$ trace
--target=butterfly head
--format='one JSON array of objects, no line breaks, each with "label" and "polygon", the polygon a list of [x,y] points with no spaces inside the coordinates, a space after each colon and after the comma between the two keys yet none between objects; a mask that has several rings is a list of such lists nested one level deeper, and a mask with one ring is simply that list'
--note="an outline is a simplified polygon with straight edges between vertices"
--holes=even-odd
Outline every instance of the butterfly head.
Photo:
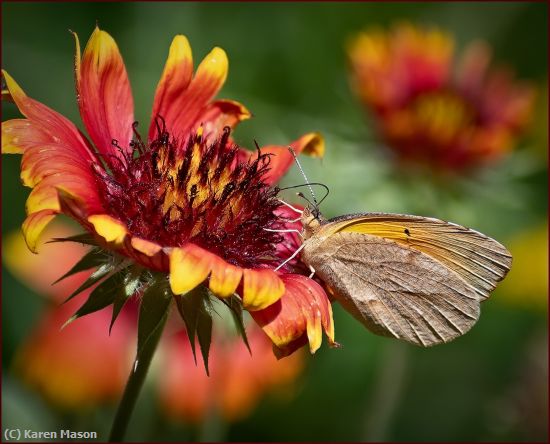
[{"label": "butterfly head", "polygon": [[303,226],[303,234],[305,240],[311,237],[325,221],[325,219],[322,215],[317,207],[311,207],[307,206],[303,211],[301,219],[301,222]]}]

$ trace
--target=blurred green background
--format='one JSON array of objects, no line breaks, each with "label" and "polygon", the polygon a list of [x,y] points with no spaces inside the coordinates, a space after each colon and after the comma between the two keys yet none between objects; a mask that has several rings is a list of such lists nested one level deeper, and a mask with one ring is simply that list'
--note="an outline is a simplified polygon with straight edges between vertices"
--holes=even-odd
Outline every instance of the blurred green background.
[{"label": "blurred green background", "polygon": [[[285,143],[308,131],[320,131],[326,137],[327,151],[324,160],[304,159],[302,163],[311,181],[323,181],[332,190],[322,209],[327,218],[350,212],[387,211],[435,216],[475,228],[506,244],[547,222],[547,97],[548,12],[546,3],[191,3],[123,3],[2,3],[2,64],[29,95],[65,115],[82,128],[74,96],[73,77],[73,40],[67,29],[78,32],[83,46],[96,22],[116,39],[126,64],[134,94],[137,120],[148,122],[154,92],[172,37],[179,32],[189,37],[196,63],[214,46],[221,46],[228,54],[230,65],[228,80],[219,96],[244,102],[255,118],[241,124],[234,136],[243,145]],[[523,295],[520,275],[513,285],[497,289],[483,306],[480,321],[468,334],[449,344],[424,350],[372,335],[335,305],[336,340],[344,347],[332,350],[324,346],[311,358],[296,384],[296,393],[289,403],[267,396],[249,418],[230,425],[219,436],[205,434],[211,439],[249,441],[389,440],[498,441],[547,440],[547,292]],[[390,25],[403,20],[439,26],[455,35],[458,52],[469,40],[483,38],[493,47],[495,61],[513,67],[518,77],[536,83],[540,98],[531,128],[512,155],[499,164],[468,178],[459,179],[442,191],[423,176],[404,177],[392,168],[358,101],[349,88],[344,46],[348,38],[368,25]],[[40,316],[45,302],[3,268],[2,289],[3,427],[26,423],[38,431],[64,427],[67,419],[19,381],[10,368],[15,351]],[[127,439],[132,441],[197,439],[196,431],[184,424],[176,424],[159,417],[153,391],[147,388],[139,402]],[[19,156],[2,157],[2,235],[17,230],[25,216],[24,203],[29,191],[19,184]],[[105,440],[115,406],[105,406],[77,417],[79,430],[99,430]],[[2,104],[3,120],[19,116],[12,103]],[[295,169],[284,179],[284,184],[303,183]],[[530,269],[528,254],[518,260],[527,262],[513,267]],[[547,275],[535,277],[547,283]]]}]

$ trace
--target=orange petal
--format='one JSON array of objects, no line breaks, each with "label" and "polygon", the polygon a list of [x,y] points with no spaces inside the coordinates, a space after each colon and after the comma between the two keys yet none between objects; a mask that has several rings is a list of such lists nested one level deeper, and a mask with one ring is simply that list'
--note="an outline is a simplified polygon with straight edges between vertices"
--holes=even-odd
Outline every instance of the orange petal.
[{"label": "orange petal", "polygon": [[37,252],[37,245],[41,234],[48,224],[51,222],[58,212],[53,210],[42,210],[28,215],[22,225],[22,229],[28,248],[35,253]]},{"label": "orange petal", "polygon": [[[271,185],[277,183],[280,179],[294,163],[294,159],[287,146],[271,145],[260,148],[260,154],[272,154],[270,161],[270,169],[264,177],[264,181]],[[325,148],[324,138],[318,133],[307,133],[295,141],[290,144],[296,155],[303,153],[315,157],[323,157]],[[256,157],[258,153],[243,150],[241,154],[244,158]]]},{"label": "orange petal", "polygon": [[254,311],[263,309],[273,304],[283,295],[285,288],[283,282],[279,277],[276,272],[270,269],[244,269],[243,294],[243,307],[249,311]]},{"label": "orange petal", "polygon": [[[71,152],[74,154],[74,158],[91,161],[97,161],[96,157],[90,149],[86,141],[74,124],[64,117],[41,103],[27,96],[11,76],[4,70],[1,71],[10,95],[13,99],[19,110],[33,125],[33,132],[39,130],[49,136],[50,143],[66,149],[70,148]],[[38,141],[44,142],[43,138]]]},{"label": "orange petal", "polygon": [[[198,127],[201,123],[200,119],[207,108],[209,102],[218,92],[224,83],[227,75],[228,67],[228,61],[225,52],[220,48],[216,47],[208,54],[200,64],[193,79],[186,86],[184,81],[179,81],[171,78],[161,79],[161,83],[178,82],[173,91],[177,91],[177,95],[172,94],[159,97],[158,104],[156,99],[155,109],[163,110],[164,114],[160,114],[166,123],[167,130],[177,137],[183,137],[190,131]],[[150,130],[150,138],[155,132],[153,126]],[[153,115],[153,120],[157,116]],[[184,73],[187,73],[186,67]]]},{"label": "orange petal", "polygon": [[186,293],[193,289],[206,280],[212,269],[213,255],[207,251],[193,244],[190,243],[180,248],[173,248],[169,255],[170,263],[170,285],[173,293],[178,295]]},{"label": "orange petal", "polygon": [[[102,205],[96,190],[96,183],[91,166],[97,159],[78,130],[69,120],[42,104],[28,97],[11,77],[4,70],[3,73],[7,88],[19,109],[28,118],[11,120],[2,124],[2,134],[3,152],[23,152],[21,176],[24,184],[31,187],[40,186],[41,190],[35,192],[30,199],[29,212],[48,208],[57,210],[59,206],[54,204],[55,188],[62,187],[80,199],[86,212],[101,211]],[[39,194],[42,203],[34,205]],[[49,203],[44,203],[44,197],[48,195]]]},{"label": "orange petal", "polygon": [[118,245],[122,244],[127,233],[126,225],[120,221],[106,214],[102,214],[98,215],[93,215],[88,217],[88,221],[92,224],[96,232],[108,242],[112,242]]},{"label": "orange petal", "polygon": [[149,130],[149,140],[155,140],[157,129],[155,119],[160,116],[165,119],[168,128],[172,128],[174,120],[176,116],[172,107],[174,101],[178,101],[181,95],[183,95],[191,82],[193,71],[193,64],[192,51],[187,38],[182,35],[177,35],[173,39],[161,78],[157,86],[152,113],[151,124]]},{"label": "orange petal", "polygon": [[34,188],[28,197],[26,203],[26,211],[28,215],[42,210],[52,210],[58,212],[60,211],[60,207],[57,190],[51,186],[40,184]]},{"label": "orange petal", "polygon": [[228,127],[233,128],[240,122],[248,119],[252,116],[249,110],[245,106],[238,102],[230,100],[218,100],[211,103],[204,111],[198,119],[202,125],[204,133],[206,138],[213,137],[218,137],[224,127]]},{"label": "orange petal", "polygon": [[46,143],[49,141],[46,134],[44,133],[27,119],[14,119],[2,122],[2,148],[1,150],[3,154],[22,154],[28,148],[35,145],[39,141]]},{"label": "orange petal", "polygon": [[150,257],[155,255],[163,248],[159,244],[136,237],[132,237],[131,242],[131,246],[140,252]]},{"label": "orange petal", "polygon": [[[58,176],[57,182],[60,183],[64,182],[64,176],[69,181],[81,182],[91,194],[96,194],[96,187],[93,175],[91,173],[91,163],[81,159],[75,159],[74,154],[70,153],[69,150],[57,145],[44,144],[40,144],[33,141],[33,146],[28,146],[23,155],[21,163],[21,177],[22,181],[25,186],[33,187],[42,181],[46,176]],[[95,199],[99,200],[97,194]]]},{"label": "orange petal", "polygon": [[313,280],[301,275],[286,274],[282,276],[285,286],[285,292],[279,301],[263,310],[250,313],[256,322],[260,325],[278,348],[278,356],[286,356],[302,346],[306,338],[312,354],[321,346],[323,328],[329,340],[330,345],[334,345],[334,328],[331,305],[326,294],[321,286]]},{"label": "orange petal", "polygon": [[[96,26],[86,46],[80,64],[75,63],[75,71],[77,94],[80,111],[84,124],[98,151],[104,155],[107,162],[111,162],[111,156],[123,157],[121,153],[113,146],[112,141],[117,140],[122,148],[129,150],[128,145],[132,138],[133,110],[133,99],[128,78],[122,57],[114,40],[110,35]],[[80,51],[78,40],[76,40],[76,56]]]},{"label": "orange petal", "polygon": [[243,274],[243,270],[226,262],[220,258],[216,258],[212,262],[212,272],[210,277],[209,286],[210,290],[219,297],[229,297],[235,292],[241,280]]}]

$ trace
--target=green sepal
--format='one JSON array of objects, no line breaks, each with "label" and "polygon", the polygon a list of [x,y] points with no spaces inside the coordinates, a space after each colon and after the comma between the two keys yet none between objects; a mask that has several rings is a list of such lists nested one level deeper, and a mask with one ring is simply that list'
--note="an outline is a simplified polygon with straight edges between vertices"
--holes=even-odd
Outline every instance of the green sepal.
[{"label": "green sepal", "polygon": [[186,294],[177,296],[176,299],[178,310],[186,326],[188,336],[196,365],[197,363],[195,345],[195,337],[198,337],[199,344],[205,367],[205,371],[209,376],[209,367],[208,365],[209,353],[212,337],[212,313],[213,309],[208,290],[202,284]]},{"label": "green sepal", "polygon": [[51,284],[53,285],[70,276],[79,272],[87,270],[91,268],[98,267],[106,262],[106,260],[109,260],[101,250],[97,248],[93,248],[88,252],[67,272]]},{"label": "green sepal", "polygon": [[156,340],[156,337],[162,329],[168,317],[171,298],[172,294],[165,279],[160,278],[147,288],[143,293],[139,310],[138,331],[138,339],[136,361],[139,362],[141,356],[151,341]]},{"label": "green sepal", "polygon": [[141,285],[141,277],[143,273],[143,267],[135,265],[127,270],[123,280],[123,284],[121,286],[121,291],[116,292],[113,303],[113,309],[111,321],[109,328],[109,334],[110,334],[113,326],[121,310],[131,295],[134,295]]},{"label": "green sepal", "polygon": [[71,294],[64,302],[64,304],[83,291],[87,289],[99,281],[108,274],[112,272],[120,265],[120,261],[116,261],[111,263],[104,263],[98,267],[98,269],[93,272],[84,283],[83,283],[74,291]]},{"label": "green sepal", "polygon": [[124,280],[124,276],[127,271],[128,270],[124,269],[116,273],[106,279],[92,291],[84,304],[77,310],[75,314],[68,319],[62,327],[62,329],[72,322],[80,317],[93,313],[113,304],[118,293],[124,293],[124,287],[122,284]]},{"label": "green sepal", "polygon": [[242,303],[239,297],[233,295],[228,298],[221,298],[222,302],[228,307],[232,315],[237,330],[251,355],[252,353],[248,340],[244,323]]},{"label": "green sepal", "polygon": [[54,238],[45,243],[66,242],[73,242],[93,246],[97,246],[97,242],[94,238],[92,234],[88,233],[83,233],[71,236],[63,238]]}]

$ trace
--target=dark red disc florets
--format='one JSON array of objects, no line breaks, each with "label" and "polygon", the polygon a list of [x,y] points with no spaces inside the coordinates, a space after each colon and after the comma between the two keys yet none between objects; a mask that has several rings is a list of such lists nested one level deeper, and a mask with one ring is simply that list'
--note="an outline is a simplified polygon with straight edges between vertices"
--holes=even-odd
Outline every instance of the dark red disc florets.
[{"label": "dark red disc florets", "polygon": [[264,229],[280,229],[281,224],[274,212],[281,204],[276,198],[278,190],[266,184],[262,179],[269,168],[269,155],[259,154],[254,160],[244,161],[239,157],[239,148],[229,141],[230,129],[226,128],[220,138],[211,143],[204,140],[200,130],[181,144],[164,129],[158,132],[159,136],[148,145],[142,141],[134,127],[135,138],[130,144],[131,151],[124,151],[115,140],[113,144],[122,154],[119,161],[110,162],[112,166],[109,172],[96,164],[97,180],[104,206],[112,216],[124,222],[131,234],[167,247],[183,246],[186,242],[192,242],[218,255],[231,263],[244,267],[253,267],[263,263],[275,261],[276,244],[281,241],[281,235]]}]

